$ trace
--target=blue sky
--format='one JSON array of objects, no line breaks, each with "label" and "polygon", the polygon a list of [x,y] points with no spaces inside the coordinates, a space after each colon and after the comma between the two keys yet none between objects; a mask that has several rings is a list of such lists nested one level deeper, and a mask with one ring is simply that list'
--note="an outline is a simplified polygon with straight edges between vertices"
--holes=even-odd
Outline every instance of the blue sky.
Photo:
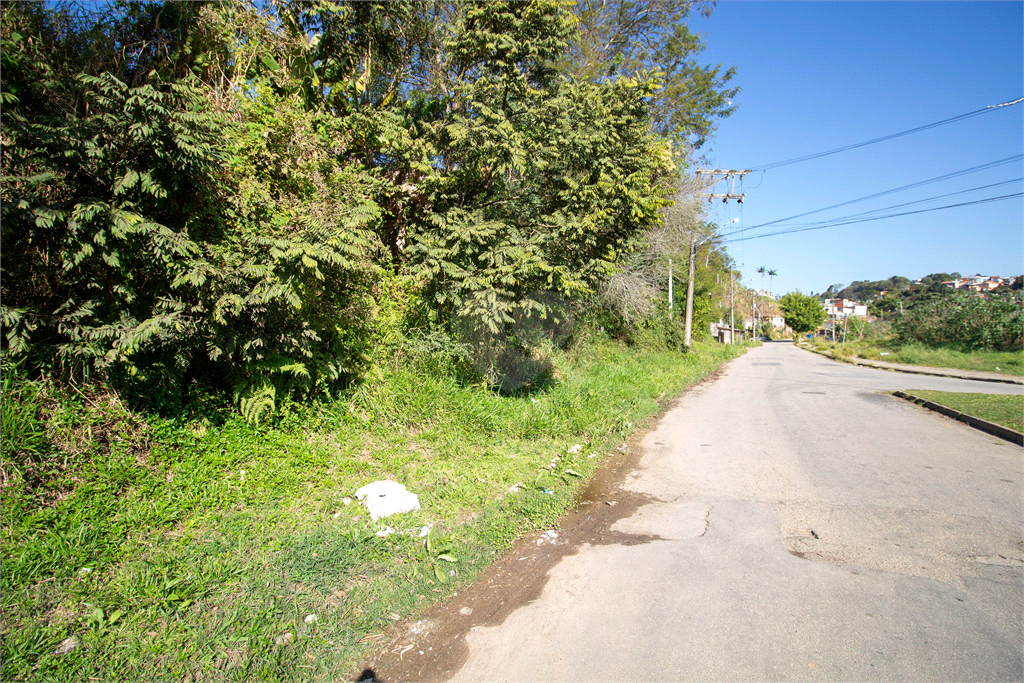
[{"label": "blue sky", "polygon": [[[716,137],[701,150],[714,168],[752,168],[893,134],[1024,96],[1024,2],[790,2],[723,0],[709,18],[691,17],[690,30],[705,35],[707,48],[699,61],[737,67],[738,112],[720,122]],[[756,235],[1007,181],[1016,181],[882,213],[916,210],[1021,192],[1024,165],[1019,159],[989,169],[762,228],[757,225],[1023,154],[1024,103],[878,144],[746,176],[744,204],[715,202],[710,212],[720,225],[738,217],[748,239],[729,245],[748,285],[762,286],[758,266],[776,269],[772,291],[821,292],[833,283],[885,279],[895,274],[915,279],[934,272],[1017,276],[1024,271],[1024,233],[1021,198],[760,239]]]}]

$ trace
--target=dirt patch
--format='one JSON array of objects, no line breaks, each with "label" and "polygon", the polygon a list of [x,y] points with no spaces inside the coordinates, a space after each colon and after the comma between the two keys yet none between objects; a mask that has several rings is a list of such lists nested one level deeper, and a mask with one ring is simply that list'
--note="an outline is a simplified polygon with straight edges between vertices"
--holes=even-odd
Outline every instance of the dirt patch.
[{"label": "dirt patch", "polygon": [[[619,450],[598,470],[580,495],[576,506],[563,516],[557,532],[536,532],[525,535],[513,548],[488,568],[476,582],[459,593],[448,603],[431,607],[418,622],[397,624],[388,635],[388,641],[352,680],[361,681],[372,679],[378,683],[408,681],[433,683],[447,680],[459,670],[468,658],[469,652],[465,637],[472,628],[498,626],[517,609],[539,598],[553,568],[565,557],[575,554],[582,545],[636,545],[660,540],[658,536],[635,535],[610,530],[616,522],[630,516],[639,508],[658,499],[622,489],[622,482],[636,469],[643,454],[641,444],[648,430],[634,432]],[[725,369],[723,365],[687,390],[717,379]],[[662,408],[651,422],[650,430],[674,406],[675,400]]]}]

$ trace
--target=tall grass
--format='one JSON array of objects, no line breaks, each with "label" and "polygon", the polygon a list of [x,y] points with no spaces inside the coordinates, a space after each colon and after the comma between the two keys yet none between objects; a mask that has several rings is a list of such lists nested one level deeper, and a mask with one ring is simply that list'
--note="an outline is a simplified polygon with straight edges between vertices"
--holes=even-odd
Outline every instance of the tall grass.
[{"label": "tall grass", "polygon": [[[468,581],[525,530],[552,525],[602,458],[665,402],[739,350],[721,345],[697,346],[693,354],[631,349],[597,338],[566,352],[552,352],[552,375],[509,397],[470,383],[446,363],[418,364],[400,356],[380,361],[366,383],[332,403],[288,407],[273,423],[249,425],[223,403],[211,397],[193,416],[170,419],[133,415],[109,391],[63,395],[45,410],[47,442],[54,444],[43,460],[56,465],[38,480],[11,479],[2,496],[2,677],[6,680],[338,680],[346,677],[372,638],[396,618],[410,618]],[[373,523],[359,503],[350,500],[358,486],[383,477],[400,481],[420,497],[421,510]],[[54,652],[71,637],[78,644],[62,655]],[[431,548],[418,533],[429,525]],[[396,533],[378,536],[386,525]]]},{"label": "tall grass", "polygon": [[919,344],[909,344],[900,347],[884,360],[926,366],[1002,372],[1006,374],[1017,375],[1024,375],[1024,354],[1017,352],[978,351],[966,353],[958,350],[943,348],[932,348]]},{"label": "tall grass", "polygon": [[848,339],[845,345],[840,341],[835,343],[821,338],[815,338],[811,343],[819,350],[840,357],[857,357],[866,359],[931,367],[994,372],[1018,376],[1024,375],[1024,352],[992,351],[978,351],[966,352],[954,349],[929,347],[919,343],[900,345],[891,340],[880,339],[872,340],[864,340]]}]

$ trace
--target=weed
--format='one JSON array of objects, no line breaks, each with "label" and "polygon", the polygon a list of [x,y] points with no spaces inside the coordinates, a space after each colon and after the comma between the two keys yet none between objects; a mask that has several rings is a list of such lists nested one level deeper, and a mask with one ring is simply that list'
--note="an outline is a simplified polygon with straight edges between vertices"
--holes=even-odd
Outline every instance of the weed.
[{"label": "weed", "polygon": [[[635,349],[599,339],[551,354],[552,374],[543,382],[507,395],[471,382],[451,363],[385,363],[367,382],[331,402],[309,406],[289,405],[259,427],[225,411],[142,419],[121,406],[114,395],[92,392],[47,398],[46,440],[60,446],[43,460],[68,460],[68,467],[54,472],[47,489],[63,493],[43,496],[21,484],[6,487],[2,502],[2,679],[166,680],[200,676],[205,680],[334,680],[346,676],[368,646],[397,619],[411,618],[471,580],[525,530],[551,528],[601,462],[626,436],[682,389],[740,350],[720,345],[696,345],[693,353]],[[359,486],[384,477],[399,481],[419,496],[421,509],[374,523],[352,494]],[[81,645],[60,655],[56,650],[69,636]]]}]

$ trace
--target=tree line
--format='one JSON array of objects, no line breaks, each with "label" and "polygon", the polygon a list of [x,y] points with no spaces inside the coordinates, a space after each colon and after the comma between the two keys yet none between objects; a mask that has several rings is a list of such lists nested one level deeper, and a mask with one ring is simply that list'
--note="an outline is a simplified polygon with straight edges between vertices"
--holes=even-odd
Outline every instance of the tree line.
[{"label": "tree line", "polygon": [[788,294],[780,300],[789,324],[798,332],[808,332],[817,329],[827,317],[821,302],[834,298],[847,298],[866,302],[870,313],[887,325],[886,332],[897,345],[920,344],[934,348],[949,348],[965,352],[982,350],[1019,351],[1024,343],[1024,299],[1021,292],[1023,276],[982,295],[952,288],[941,283],[960,278],[958,273],[934,273],[916,282],[897,276],[878,282],[858,281],[848,286],[833,285],[820,295],[803,295],[798,292]]},{"label": "tree line", "polygon": [[[685,1],[373,2],[244,2],[4,3],[0,32],[2,67],[2,340],[5,357],[52,377],[95,377],[183,396],[193,384],[231,389],[242,407],[271,404],[286,393],[332,393],[364,373],[371,349],[396,332],[448,330],[457,316],[495,334],[525,317],[559,315],[549,304],[553,296],[625,330],[651,316],[650,291],[632,303],[616,296],[615,277],[657,267],[673,249],[651,247],[663,234],[689,161],[733,108],[732,70],[698,63],[703,43],[685,27],[690,11],[710,12],[712,5]],[[689,217],[688,233],[706,228],[699,212]]]}]

